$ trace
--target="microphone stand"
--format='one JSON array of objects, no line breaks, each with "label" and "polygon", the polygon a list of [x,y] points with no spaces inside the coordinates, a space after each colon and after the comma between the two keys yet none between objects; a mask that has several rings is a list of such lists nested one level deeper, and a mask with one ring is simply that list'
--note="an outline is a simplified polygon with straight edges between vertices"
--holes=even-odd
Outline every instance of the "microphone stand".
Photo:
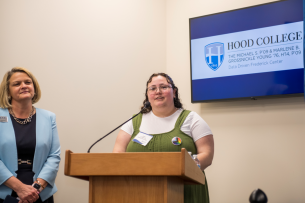
[{"label": "microphone stand", "polygon": [[143,110],[144,109],[148,107],[148,106],[151,104],[147,101],[144,106],[144,108],[137,114],[131,118],[126,121],[122,124],[107,134],[98,140],[93,144],[91,146],[88,150],[87,153],[90,153],[91,148],[97,143],[106,137],[113,132],[126,123],[141,113]]}]

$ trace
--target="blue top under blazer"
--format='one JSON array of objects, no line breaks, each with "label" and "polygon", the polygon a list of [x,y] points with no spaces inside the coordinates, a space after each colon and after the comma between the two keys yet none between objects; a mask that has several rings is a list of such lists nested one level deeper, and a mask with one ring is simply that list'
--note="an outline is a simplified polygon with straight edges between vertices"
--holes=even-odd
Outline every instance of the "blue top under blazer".
[{"label": "blue top under blazer", "polygon": [[[54,113],[42,109],[36,108],[36,144],[33,165],[33,170],[34,174],[33,181],[39,178],[43,179],[49,183],[45,189],[39,194],[43,202],[57,191],[55,183],[55,179],[58,171],[60,159],[60,146],[56,123],[56,118]],[[0,108],[0,116],[4,116],[8,118],[8,122],[0,122],[0,198],[3,199],[12,193],[12,189],[4,185],[4,182],[8,180],[12,176],[17,176],[16,172],[18,169],[18,161],[15,134],[11,118],[10,117],[8,109],[4,109]]]}]

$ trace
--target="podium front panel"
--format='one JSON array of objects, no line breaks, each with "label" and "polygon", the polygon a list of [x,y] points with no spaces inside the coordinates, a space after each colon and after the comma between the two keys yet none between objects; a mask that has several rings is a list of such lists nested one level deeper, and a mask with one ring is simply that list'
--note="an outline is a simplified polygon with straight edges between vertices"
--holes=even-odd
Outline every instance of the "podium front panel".
[{"label": "podium front panel", "polygon": [[180,178],[174,177],[165,177],[151,176],[149,177],[145,176],[141,177],[137,176],[114,177],[106,176],[102,177],[95,176],[97,177],[90,177],[89,196],[89,203],[156,203],[183,203],[184,195],[184,191],[183,182]]}]

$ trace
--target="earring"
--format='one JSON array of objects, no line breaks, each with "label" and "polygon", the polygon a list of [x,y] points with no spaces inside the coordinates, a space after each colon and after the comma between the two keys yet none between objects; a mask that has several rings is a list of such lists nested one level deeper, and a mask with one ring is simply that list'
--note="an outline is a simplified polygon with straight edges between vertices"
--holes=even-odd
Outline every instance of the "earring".
[{"label": "earring", "polygon": [[11,96],[8,96],[8,100],[11,100]]}]

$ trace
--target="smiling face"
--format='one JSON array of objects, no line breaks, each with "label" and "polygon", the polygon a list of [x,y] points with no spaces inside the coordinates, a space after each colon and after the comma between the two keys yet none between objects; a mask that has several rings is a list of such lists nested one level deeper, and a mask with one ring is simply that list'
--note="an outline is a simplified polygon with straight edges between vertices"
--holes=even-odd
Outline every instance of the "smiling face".
[{"label": "smiling face", "polygon": [[11,101],[12,105],[14,102],[27,102],[32,101],[33,96],[34,98],[35,92],[33,82],[31,78],[25,73],[21,72],[15,72],[11,77],[9,81],[9,94],[11,97]]},{"label": "smiling face", "polygon": [[147,93],[148,99],[151,105],[152,109],[156,108],[165,107],[174,108],[174,100],[175,90],[171,89],[173,88],[168,88],[165,90],[161,90],[163,89],[159,87],[164,87],[168,86],[171,87],[171,84],[167,82],[166,78],[162,76],[158,75],[158,76],[152,78],[151,82],[149,83],[148,84],[148,88],[155,87],[157,87],[157,90],[153,92],[148,91]]}]

